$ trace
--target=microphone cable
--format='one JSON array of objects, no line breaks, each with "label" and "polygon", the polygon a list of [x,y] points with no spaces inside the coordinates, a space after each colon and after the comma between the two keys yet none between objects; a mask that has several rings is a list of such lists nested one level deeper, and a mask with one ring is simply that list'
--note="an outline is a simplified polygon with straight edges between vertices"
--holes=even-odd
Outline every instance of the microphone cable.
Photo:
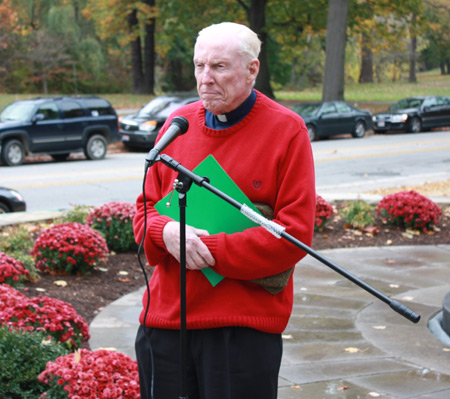
[{"label": "microphone cable", "polygon": [[145,191],[145,187],[148,169],[150,164],[146,163],[145,171],[143,180],[142,189],[144,208],[144,229],[142,238],[139,246],[137,252],[138,257],[138,261],[144,275],[146,285],[147,295],[147,301],[144,314],[144,319],[143,328],[145,337],[145,341],[147,344],[150,355],[151,371],[150,399],[153,399],[154,391],[154,362],[152,346],[151,346],[148,328],[146,325],[147,316],[149,311],[150,303],[150,295],[149,282],[145,268],[141,258],[142,249],[144,244],[145,239],[147,230],[147,205]]}]

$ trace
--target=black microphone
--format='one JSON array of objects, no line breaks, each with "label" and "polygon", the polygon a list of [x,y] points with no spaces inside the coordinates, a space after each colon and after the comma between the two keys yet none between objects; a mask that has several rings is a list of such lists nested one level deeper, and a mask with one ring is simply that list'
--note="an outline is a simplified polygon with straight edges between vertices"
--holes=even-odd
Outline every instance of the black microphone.
[{"label": "black microphone", "polygon": [[162,151],[176,138],[180,135],[184,134],[188,130],[189,124],[186,118],[179,116],[173,118],[169,127],[162,137],[155,146],[151,149],[146,158],[146,162],[151,165],[154,164],[161,151]]}]

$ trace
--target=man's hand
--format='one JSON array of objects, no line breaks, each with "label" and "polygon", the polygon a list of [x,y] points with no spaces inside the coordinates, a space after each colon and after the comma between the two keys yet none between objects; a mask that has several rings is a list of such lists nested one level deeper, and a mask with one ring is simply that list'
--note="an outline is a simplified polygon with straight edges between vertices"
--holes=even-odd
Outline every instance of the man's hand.
[{"label": "man's hand", "polygon": [[[191,226],[186,226],[186,268],[192,270],[199,270],[203,268],[215,265],[215,260],[208,248],[201,240],[200,237],[209,235],[208,231],[200,229],[197,229]],[[168,222],[163,230],[163,238],[167,251],[180,263],[180,226],[178,222]]]}]

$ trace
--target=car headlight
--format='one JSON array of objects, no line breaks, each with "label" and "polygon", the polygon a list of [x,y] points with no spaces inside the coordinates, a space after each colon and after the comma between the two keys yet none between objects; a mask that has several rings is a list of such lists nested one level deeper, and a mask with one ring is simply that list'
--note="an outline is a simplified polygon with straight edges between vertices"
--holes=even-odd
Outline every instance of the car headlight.
[{"label": "car headlight", "polygon": [[139,129],[142,131],[146,132],[150,132],[156,129],[157,123],[156,121],[146,121],[148,122],[141,123]]},{"label": "car headlight", "polygon": [[376,122],[377,118],[376,116],[372,116],[372,121],[375,122]]},{"label": "car headlight", "polygon": [[21,194],[18,192],[14,190],[11,190],[10,192],[18,201],[23,202],[24,200]]},{"label": "car headlight", "polygon": [[396,114],[392,115],[391,121],[394,123],[403,123],[408,119],[408,115],[406,114]]}]

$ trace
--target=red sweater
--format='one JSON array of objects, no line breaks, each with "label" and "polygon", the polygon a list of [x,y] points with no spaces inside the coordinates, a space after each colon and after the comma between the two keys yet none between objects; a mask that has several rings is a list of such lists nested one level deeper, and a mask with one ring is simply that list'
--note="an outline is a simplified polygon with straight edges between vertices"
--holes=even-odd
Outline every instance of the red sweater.
[{"label": "red sweater", "polygon": [[[314,225],[315,205],[315,190],[313,157],[306,127],[302,119],[294,113],[257,92],[257,100],[249,114],[237,124],[224,130],[214,130],[205,126],[205,110],[201,102],[192,103],[176,111],[174,115],[183,116],[189,121],[189,131],[170,144],[164,152],[192,171],[207,155],[212,154],[228,174],[253,203],[267,203],[274,211],[274,221],[286,227],[287,232],[307,245],[311,245]],[[271,333],[281,333],[287,325],[293,305],[293,292],[292,275],[286,288],[274,296],[251,280],[276,274],[288,269],[296,264],[306,253],[284,239],[278,239],[264,228],[259,226],[234,234],[219,234],[202,237],[216,261],[215,270],[226,278],[213,288],[201,271],[187,270],[187,329],[213,328],[227,326],[244,326]],[[153,205],[170,192],[177,173],[159,162],[149,169],[145,187],[147,203],[147,232],[144,247],[149,264],[155,267],[150,283],[150,307],[145,325],[158,328],[180,329],[179,300],[179,264],[166,250],[161,233],[169,218],[158,214]],[[137,212],[134,223],[136,241],[141,242],[144,225],[144,209],[142,193],[137,200]],[[146,291],[143,300],[144,309],[139,317],[142,325],[148,296]],[[167,123],[159,135],[167,128]]]}]

